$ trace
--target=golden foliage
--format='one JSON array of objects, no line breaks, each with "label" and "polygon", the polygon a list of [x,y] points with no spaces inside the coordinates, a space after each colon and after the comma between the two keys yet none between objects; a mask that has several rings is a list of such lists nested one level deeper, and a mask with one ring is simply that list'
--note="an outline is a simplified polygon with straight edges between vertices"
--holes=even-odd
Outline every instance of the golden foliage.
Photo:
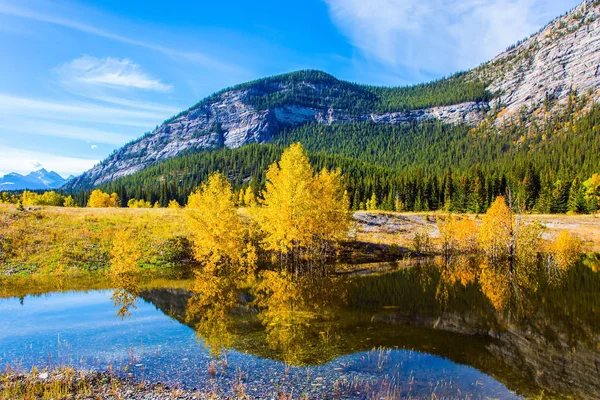
[{"label": "golden foliage", "polygon": [[126,205],[130,208],[152,208],[152,204],[149,202],[142,199],[141,200],[131,199],[130,199]]},{"label": "golden foliage", "polygon": [[290,267],[297,269],[300,263],[308,261],[322,260],[336,240],[347,237],[350,221],[348,198],[344,194],[340,171],[331,172],[324,169],[319,174],[315,174],[301,145],[297,143],[285,150],[279,162],[271,165],[267,172],[267,183],[260,206],[254,212],[261,229],[265,234],[264,245],[266,249],[280,255],[280,261]]},{"label": "golden foliage", "polygon": [[210,176],[207,182],[202,184],[200,188],[190,195],[188,199],[187,212],[188,221],[192,232],[192,239],[196,259],[205,265],[205,271],[218,273],[219,268],[224,266],[228,268],[253,268],[256,260],[254,248],[249,245],[249,228],[242,220],[235,207],[231,185],[226,178],[219,173],[215,173]]},{"label": "golden foliage", "polygon": [[108,194],[99,189],[97,189],[92,192],[88,201],[88,207],[98,208],[115,207],[119,207],[120,201],[119,197],[116,193]]},{"label": "golden foliage", "polygon": [[251,187],[247,187],[243,194],[243,204],[250,207],[250,206],[254,206],[256,203],[256,198],[254,193]]},{"label": "golden foliage", "polygon": [[535,222],[523,224],[523,223],[516,224],[514,244],[515,243],[514,255],[516,260],[520,266],[531,268],[537,261],[538,253],[541,247],[543,227],[538,221],[533,221]]},{"label": "golden foliage", "polygon": [[449,213],[444,216],[439,215],[436,217],[436,221],[439,232],[442,251],[447,255],[456,250],[461,251],[472,251],[476,249],[477,233],[477,228],[476,221],[466,216],[459,219],[454,215]]},{"label": "golden foliage", "polygon": [[565,271],[575,266],[581,257],[582,251],[582,244],[581,240],[567,231],[561,231],[557,238],[551,245],[550,252],[557,267]]},{"label": "golden foliage", "polygon": [[138,262],[141,257],[141,253],[137,245],[136,235],[128,230],[123,229],[116,232],[110,253],[111,257],[111,265],[108,275],[115,288],[112,296],[113,304],[118,308],[117,315],[123,318],[130,315],[130,308],[135,308],[135,302],[140,292],[139,285],[139,274]]},{"label": "golden foliage", "polygon": [[181,207],[177,200],[170,200],[167,208],[172,209],[177,209],[181,208]]},{"label": "golden foliage", "polygon": [[477,243],[481,251],[490,259],[496,259],[513,256],[514,247],[514,218],[513,213],[507,205],[504,196],[499,196],[492,204],[482,219],[477,238]]}]

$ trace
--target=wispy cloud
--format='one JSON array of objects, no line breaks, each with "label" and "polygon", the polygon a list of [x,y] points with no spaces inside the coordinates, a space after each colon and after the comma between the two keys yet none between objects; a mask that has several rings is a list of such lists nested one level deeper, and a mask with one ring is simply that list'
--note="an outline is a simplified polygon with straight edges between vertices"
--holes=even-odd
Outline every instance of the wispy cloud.
[{"label": "wispy cloud", "polygon": [[63,65],[57,69],[60,75],[62,80],[68,83],[100,85],[115,88],[134,88],[154,91],[165,92],[172,90],[172,86],[163,83],[144,72],[140,66],[128,59],[119,59],[110,57],[104,58],[99,58],[85,55]]},{"label": "wispy cloud", "polygon": [[159,52],[172,58],[194,63],[211,69],[224,71],[239,72],[243,69],[237,65],[224,62],[216,57],[207,55],[197,51],[190,51],[182,50],[153,43],[122,35],[76,19],[39,12],[35,10],[0,1],[0,14],[8,15],[51,24],[60,26],[115,41]]},{"label": "wispy cloud", "polygon": [[527,36],[537,30],[552,18],[570,8],[568,3],[577,4],[580,0],[375,0],[323,0],[328,4],[332,20],[364,57],[392,68],[404,67],[414,74],[427,73],[442,74],[472,67],[495,56],[511,44]]},{"label": "wispy cloud", "polygon": [[34,168],[36,169],[41,167],[42,165],[39,161],[35,160],[28,160],[29,164]]},{"label": "wispy cloud", "polygon": [[28,117],[52,119],[62,121],[66,120],[71,121],[109,123],[121,125],[134,126],[147,128],[152,126],[161,121],[161,118],[170,116],[169,114],[159,115],[155,112],[151,112],[139,110],[103,106],[87,102],[63,102],[29,98],[0,93],[0,117],[5,118],[9,118],[16,115]]},{"label": "wispy cloud", "polygon": [[115,145],[121,145],[132,139],[131,136],[104,130],[83,127],[75,124],[69,124],[55,123],[44,119],[28,118],[18,118],[4,117],[0,122],[0,132],[22,133],[85,141],[95,141],[93,142]]},{"label": "wispy cloud", "polygon": [[95,149],[99,147],[98,146],[94,144],[90,146],[91,149]]},{"label": "wispy cloud", "polygon": [[57,172],[62,176],[67,176],[71,174],[78,174],[93,167],[99,160],[94,160],[72,157],[65,157],[43,152],[32,151],[0,145],[0,154],[3,154],[0,158],[0,175],[4,175],[11,172],[15,172],[25,174],[41,167]]}]

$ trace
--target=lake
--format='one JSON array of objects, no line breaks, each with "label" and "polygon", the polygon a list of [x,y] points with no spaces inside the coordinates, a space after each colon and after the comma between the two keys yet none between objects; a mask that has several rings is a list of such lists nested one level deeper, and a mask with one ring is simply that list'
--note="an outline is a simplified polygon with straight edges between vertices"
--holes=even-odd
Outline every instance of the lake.
[{"label": "lake", "polygon": [[123,296],[123,288],[109,289],[72,285],[69,291],[46,289],[47,293],[0,298],[0,365],[25,369],[36,366],[67,366],[96,370],[112,369],[123,376],[185,388],[214,388],[215,392],[230,396],[241,381],[248,395],[255,397],[285,393],[313,398],[323,396],[350,398],[486,398],[555,397],[600,398],[600,277],[583,263],[559,276],[532,275],[517,269],[507,276],[495,270],[484,272],[471,261],[462,259],[452,262],[417,262],[388,271],[362,276],[348,276],[313,283],[302,289],[293,307],[275,302],[269,310],[253,305],[247,295],[239,294],[239,306],[227,312],[231,318],[208,321],[190,318],[189,300],[193,295],[184,281],[163,279],[158,282],[140,281],[132,296]]}]

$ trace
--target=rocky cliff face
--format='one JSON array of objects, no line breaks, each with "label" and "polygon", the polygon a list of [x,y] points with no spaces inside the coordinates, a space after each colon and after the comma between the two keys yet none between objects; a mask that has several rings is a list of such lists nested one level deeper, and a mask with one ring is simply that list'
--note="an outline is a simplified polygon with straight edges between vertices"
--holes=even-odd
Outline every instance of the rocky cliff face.
[{"label": "rocky cliff face", "polygon": [[487,89],[498,96],[490,102],[474,102],[402,112],[382,113],[353,113],[346,109],[334,107],[330,97],[331,89],[312,82],[274,83],[268,88],[282,95],[295,89],[310,90],[312,96],[323,98],[319,107],[288,103],[276,107],[261,109],[254,106],[248,98],[257,94],[257,88],[245,86],[219,93],[162,125],[150,134],[125,146],[89,171],[68,183],[69,188],[95,186],[138,171],[148,166],[189,151],[222,147],[235,148],[251,143],[267,142],[284,127],[296,126],[308,122],[328,124],[369,121],[379,124],[399,124],[429,120],[476,125],[492,112],[497,124],[520,112],[538,115],[543,104],[563,104],[573,90],[597,100],[600,83],[600,1],[587,0],[571,12],[555,20],[538,33],[469,73],[470,78],[490,82]]},{"label": "rocky cliff face", "polygon": [[[290,104],[264,110],[259,110],[245,102],[248,95],[248,90],[233,90],[221,94],[219,100],[191,110],[162,125],[150,134],[123,147],[101,163],[69,183],[71,187],[86,186],[95,186],[138,171],[148,166],[188,151],[223,147],[236,148],[247,144],[267,142],[284,127],[293,127],[309,122],[328,124],[371,121],[378,124],[401,124],[415,121],[440,120],[449,123],[473,123],[480,120],[489,107],[486,103],[474,102],[403,112],[386,113],[352,114],[340,109],[329,108],[315,108]],[[289,89],[282,85],[278,90],[283,91]]]},{"label": "rocky cliff face", "polygon": [[594,100],[598,99],[600,83],[600,3],[596,0],[587,0],[565,15],[554,20],[539,32],[498,56],[493,60],[472,71],[472,76],[491,82],[487,89],[500,95],[492,103],[505,111],[498,122],[520,111],[532,113],[548,102],[563,103],[571,91],[581,95],[588,95]]}]

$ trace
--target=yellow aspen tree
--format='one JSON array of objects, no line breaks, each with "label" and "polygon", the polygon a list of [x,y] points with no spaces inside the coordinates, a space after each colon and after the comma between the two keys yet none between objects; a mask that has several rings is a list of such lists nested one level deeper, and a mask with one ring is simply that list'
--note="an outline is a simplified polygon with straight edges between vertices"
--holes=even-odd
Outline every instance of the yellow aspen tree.
[{"label": "yellow aspen tree", "polygon": [[550,247],[550,252],[556,266],[562,270],[565,271],[575,266],[581,257],[582,253],[582,243],[580,239],[567,231],[562,230]]},{"label": "yellow aspen tree", "polygon": [[120,199],[119,197],[116,193],[112,193],[109,198],[109,200],[107,206],[108,207],[116,208],[120,206]]},{"label": "yellow aspen tree", "polygon": [[168,204],[168,208],[171,209],[177,209],[181,208],[181,207],[177,200],[170,200]]},{"label": "yellow aspen tree", "polygon": [[251,187],[247,187],[245,191],[243,193],[243,204],[248,207],[254,206],[256,203],[256,198],[254,193]]},{"label": "yellow aspen tree", "polygon": [[267,250],[271,250],[282,254],[286,254],[295,247],[311,245],[312,239],[312,226],[311,216],[313,212],[314,201],[313,184],[312,186],[314,171],[300,144],[296,143],[285,150],[279,162],[271,165],[266,174],[267,181],[259,214],[259,222],[262,229],[267,234],[264,243]]},{"label": "yellow aspen tree", "polygon": [[260,206],[255,213],[261,229],[265,234],[264,245],[266,250],[272,251],[286,267],[294,269],[297,274],[301,272],[300,267],[301,263],[312,268],[316,260],[323,261],[335,241],[347,235],[349,227],[349,203],[344,191],[339,171],[331,172],[324,170],[316,176],[301,145],[297,142],[285,150],[279,162],[272,164],[267,172],[267,183]]},{"label": "yellow aspen tree", "polygon": [[110,194],[106,193],[99,189],[92,191],[92,192],[88,201],[88,207],[98,208],[113,207],[119,207],[120,201],[116,193]]},{"label": "yellow aspen tree", "polygon": [[366,201],[366,209],[369,211],[374,211],[378,209],[378,206],[377,197],[375,193],[372,193],[372,195],[370,199]]},{"label": "yellow aspen tree", "polygon": [[248,229],[244,224],[235,206],[231,185],[225,177],[217,172],[209,177],[207,182],[202,184],[200,188],[190,195],[188,199],[187,212],[188,220],[193,232],[192,240],[194,245],[195,258],[204,265],[206,269],[217,270],[222,266],[248,266],[248,260],[253,260],[253,250],[248,248]]},{"label": "yellow aspen tree", "polygon": [[514,218],[513,213],[508,206],[504,196],[499,196],[492,204],[482,219],[477,239],[478,246],[487,257],[491,259],[498,259],[504,257],[512,257],[514,254]]},{"label": "yellow aspen tree", "polygon": [[77,204],[71,194],[64,199],[64,203],[63,206],[66,207],[77,207]]}]

